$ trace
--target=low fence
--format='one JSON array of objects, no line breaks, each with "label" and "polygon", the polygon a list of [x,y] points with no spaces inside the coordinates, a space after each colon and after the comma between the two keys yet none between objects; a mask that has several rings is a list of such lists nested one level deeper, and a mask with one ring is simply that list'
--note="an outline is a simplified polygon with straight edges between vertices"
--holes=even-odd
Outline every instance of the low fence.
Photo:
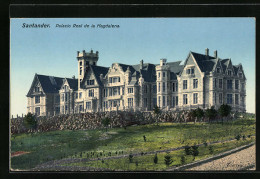
[{"label": "low fence", "polygon": [[[190,116],[190,111],[169,111],[163,112],[157,115],[152,112],[133,112],[119,111],[117,112],[113,111],[111,112],[102,112],[78,114],[71,114],[63,115],[48,117],[37,117],[37,125],[36,129],[28,129],[24,126],[23,117],[12,118],[10,122],[11,128],[11,133],[13,134],[33,132],[41,132],[59,130],[66,130],[64,129],[73,130],[79,130],[92,129],[103,128],[101,121],[106,117],[110,118],[110,122],[109,126],[110,128],[115,127],[125,127],[136,124],[138,125],[149,124],[157,122],[190,122],[195,120]],[[201,118],[200,121],[207,121],[207,118]],[[219,121],[219,117],[215,119]],[[232,118],[233,114],[229,117]]]}]

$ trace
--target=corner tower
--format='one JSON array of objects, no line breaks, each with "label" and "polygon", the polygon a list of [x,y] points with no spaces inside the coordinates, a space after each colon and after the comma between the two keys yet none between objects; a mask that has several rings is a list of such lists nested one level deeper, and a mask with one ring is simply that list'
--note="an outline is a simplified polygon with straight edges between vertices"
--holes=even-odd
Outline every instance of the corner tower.
[{"label": "corner tower", "polygon": [[96,66],[97,64],[97,62],[99,57],[99,53],[97,50],[94,54],[92,48],[91,51],[88,53],[86,53],[84,49],[82,52],[78,51],[77,52],[78,68],[78,89],[80,89],[80,84],[85,75],[87,68],[91,65]]}]

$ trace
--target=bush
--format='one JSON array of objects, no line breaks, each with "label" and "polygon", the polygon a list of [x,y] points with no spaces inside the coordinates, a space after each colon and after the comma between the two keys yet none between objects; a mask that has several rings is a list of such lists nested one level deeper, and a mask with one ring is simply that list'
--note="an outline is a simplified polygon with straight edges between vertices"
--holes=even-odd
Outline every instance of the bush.
[{"label": "bush", "polygon": [[240,140],[241,136],[240,134],[236,136],[235,137],[235,138],[237,141]]},{"label": "bush", "polygon": [[186,160],[185,156],[181,156],[181,164],[184,165],[186,161]]},{"label": "bush", "polygon": [[37,120],[35,116],[31,113],[30,112],[26,115],[25,116],[23,120],[24,126],[28,129],[36,129],[37,127]]},{"label": "bush", "polygon": [[192,150],[190,149],[193,149],[189,146],[185,146],[185,154],[187,155],[191,155],[192,154]]},{"label": "bush", "polygon": [[166,163],[167,167],[173,163],[173,160],[172,160],[170,155],[169,154],[168,152],[164,157],[165,165]]},{"label": "bush", "polygon": [[209,148],[209,153],[212,154],[213,154],[214,151],[213,146],[210,145]]},{"label": "bush", "polygon": [[158,158],[157,153],[156,153],[153,160],[154,160],[154,164],[157,164],[158,162]]},{"label": "bush", "polygon": [[133,155],[131,154],[129,154],[129,162],[132,163],[133,161]]}]

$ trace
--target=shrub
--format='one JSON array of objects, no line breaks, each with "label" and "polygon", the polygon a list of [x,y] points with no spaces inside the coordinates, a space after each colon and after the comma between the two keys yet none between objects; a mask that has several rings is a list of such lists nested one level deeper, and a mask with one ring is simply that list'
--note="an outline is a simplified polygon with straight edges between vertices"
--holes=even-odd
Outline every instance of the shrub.
[{"label": "shrub", "polygon": [[214,151],[213,146],[210,145],[209,148],[209,153],[212,154],[213,154]]},{"label": "shrub", "polygon": [[138,166],[138,161],[137,162],[136,160],[135,165]]},{"label": "shrub", "polygon": [[129,162],[132,163],[133,159],[133,155],[131,154],[129,154]]},{"label": "shrub", "polygon": [[145,135],[143,136],[144,142],[146,142],[146,136]]},{"label": "shrub", "polygon": [[37,120],[35,116],[31,113],[29,112],[23,119],[24,126],[28,129],[36,129],[37,127]]},{"label": "shrub", "polygon": [[185,146],[185,154],[187,155],[191,155],[192,154],[192,150],[190,149],[193,149],[189,146]]},{"label": "shrub", "polygon": [[154,157],[153,161],[154,159],[154,164],[157,164],[158,162],[158,157],[156,152]]},{"label": "shrub", "polygon": [[167,167],[173,163],[173,160],[172,160],[170,155],[169,154],[168,152],[164,157],[165,165],[166,163]]},{"label": "shrub", "polygon": [[186,160],[185,156],[181,156],[181,163],[182,165],[185,164]]},{"label": "shrub", "polygon": [[241,136],[240,134],[236,136],[235,137],[235,138],[237,141],[240,140]]}]

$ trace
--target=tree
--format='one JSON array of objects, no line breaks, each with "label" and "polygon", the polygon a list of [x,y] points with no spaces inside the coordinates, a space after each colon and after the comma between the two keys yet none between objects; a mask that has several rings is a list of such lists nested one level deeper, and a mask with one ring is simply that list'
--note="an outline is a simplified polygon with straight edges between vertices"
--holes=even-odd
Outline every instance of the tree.
[{"label": "tree", "polygon": [[157,164],[158,162],[158,157],[156,152],[154,157],[153,161],[154,159],[154,164]]},{"label": "tree", "polygon": [[110,119],[107,117],[101,120],[103,121],[101,122],[106,129],[106,133],[107,132],[107,128],[110,123]]},{"label": "tree", "polygon": [[197,108],[196,112],[196,116],[201,120],[202,117],[204,117],[204,111],[202,109],[198,108]]},{"label": "tree", "polygon": [[194,118],[194,123],[195,125],[197,115],[196,110],[195,108],[195,110],[191,110],[189,114],[190,115],[193,120]]},{"label": "tree", "polygon": [[222,126],[223,124],[223,118],[228,116],[231,112],[231,108],[232,110],[231,106],[230,106],[226,104],[222,104],[218,110],[219,113],[222,118]]},{"label": "tree", "polygon": [[158,116],[161,112],[160,108],[156,105],[155,107],[154,105],[153,113],[154,113],[156,117],[156,122],[158,126]]},{"label": "tree", "polygon": [[198,150],[198,146],[194,145],[193,147],[192,145],[192,150],[193,160],[195,160],[195,157],[198,156],[199,152]]},{"label": "tree", "polygon": [[205,115],[209,120],[210,121],[216,117],[217,116],[217,112],[214,107],[213,105],[210,109],[206,109],[205,114]]},{"label": "tree", "polygon": [[37,127],[37,120],[35,116],[31,113],[29,112],[23,119],[24,126],[28,129],[36,129]]},{"label": "tree", "polygon": [[166,163],[167,167],[173,163],[173,160],[172,160],[170,155],[169,154],[168,152],[164,157],[165,165]]}]

